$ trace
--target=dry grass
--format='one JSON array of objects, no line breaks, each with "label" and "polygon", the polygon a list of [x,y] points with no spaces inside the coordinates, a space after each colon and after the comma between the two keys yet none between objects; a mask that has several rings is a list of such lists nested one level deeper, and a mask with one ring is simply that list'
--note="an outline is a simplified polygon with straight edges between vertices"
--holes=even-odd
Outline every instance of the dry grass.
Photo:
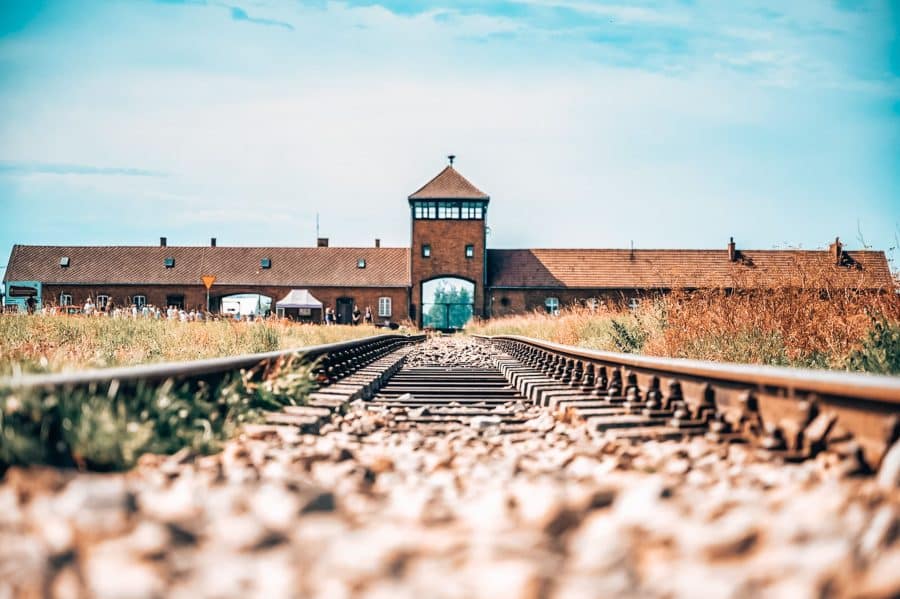
[{"label": "dry grass", "polygon": [[[875,293],[846,289],[826,288],[811,290],[782,288],[750,293],[731,294],[721,290],[673,293],[644,301],[637,311],[606,309],[595,311],[574,308],[565,310],[558,316],[537,313],[476,323],[468,328],[468,332],[484,334],[516,334],[602,350],[632,352],[650,355],[723,361],[842,369],[851,367],[893,372],[900,360],[894,339],[900,338],[900,298],[893,292]],[[861,353],[876,352],[883,367],[863,366],[875,362],[858,359]]]},{"label": "dry grass", "polygon": [[0,317],[0,375],[7,375],[20,368],[28,372],[50,372],[164,361],[178,361],[299,347],[340,341],[378,334],[385,331],[369,326],[334,326],[306,325],[282,321],[272,321],[252,323],[227,320],[185,323],[162,320],[91,318],[72,316],[57,316],[49,317],[17,315]]}]

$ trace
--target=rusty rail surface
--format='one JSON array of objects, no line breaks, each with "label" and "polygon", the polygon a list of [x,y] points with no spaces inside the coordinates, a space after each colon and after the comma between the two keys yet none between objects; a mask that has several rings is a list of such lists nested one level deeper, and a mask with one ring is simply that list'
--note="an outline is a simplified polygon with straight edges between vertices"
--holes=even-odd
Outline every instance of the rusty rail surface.
[{"label": "rusty rail surface", "polygon": [[424,335],[411,336],[387,334],[341,342],[293,349],[191,361],[151,364],[128,367],[117,367],[68,373],[34,374],[0,378],[0,387],[14,390],[39,389],[47,391],[88,387],[104,389],[115,381],[119,388],[172,380],[178,383],[203,381],[211,384],[235,372],[254,369],[260,372],[284,360],[295,357],[307,363],[314,362],[313,372],[319,383],[328,384],[348,375],[399,347],[424,340]]},{"label": "rusty rail surface", "polygon": [[669,430],[698,431],[723,439],[747,440],[790,459],[806,459],[827,448],[840,454],[856,456],[865,467],[875,468],[891,445],[900,435],[900,377],[764,366],[714,363],[705,361],[648,357],[591,350],[517,336],[478,337],[496,346],[518,361],[555,381],[559,388],[568,388],[601,401],[612,402],[637,419],[644,415],[672,415],[665,423]]}]

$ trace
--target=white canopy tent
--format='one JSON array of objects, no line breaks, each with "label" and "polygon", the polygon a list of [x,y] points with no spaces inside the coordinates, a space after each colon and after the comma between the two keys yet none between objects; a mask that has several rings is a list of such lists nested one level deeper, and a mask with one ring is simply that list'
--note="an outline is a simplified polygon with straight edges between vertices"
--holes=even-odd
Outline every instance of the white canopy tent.
[{"label": "white canopy tent", "polygon": [[323,306],[322,302],[317,299],[306,289],[293,289],[283,298],[276,302],[276,314],[281,317],[286,316],[287,310],[301,317],[309,317],[314,315],[314,310],[318,310],[320,317]]}]

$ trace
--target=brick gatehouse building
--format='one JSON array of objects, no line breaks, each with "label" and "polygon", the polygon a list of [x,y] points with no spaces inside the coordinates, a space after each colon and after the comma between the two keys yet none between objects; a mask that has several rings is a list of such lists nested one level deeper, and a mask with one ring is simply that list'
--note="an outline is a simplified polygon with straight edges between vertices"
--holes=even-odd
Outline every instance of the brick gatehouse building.
[{"label": "brick gatehouse building", "polygon": [[572,249],[489,249],[486,245],[486,223],[491,199],[461,175],[453,166],[449,165],[409,197],[411,242],[408,248],[369,247],[365,248],[329,247],[326,239],[319,239],[317,247],[221,247],[212,242],[206,247],[168,246],[164,237],[158,246],[14,246],[4,278],[7,308],[24,310],[28,296],[35,298],[37,305],[81,304],[90,297],[99,306],[111,300],[115,305],[148,304],[194,308],[207,307],[207,292],[200,278],[206,274],[217,277],[210,291],[210,311],[220,311],[223,298],[239,294],[259,294],[272,299],[272,305],[294,289],[306,289],[326,306],[334,309],[341,322],[348,322],[354,305],[371,308],[378,321],[412,321],[421,326],[459,326],[471,316],[487,317],[539,310],[554,311],[567,305],[618,302],[634,305],[645,295],[679,289],[726,288],[761,288],[795,283],[800,286],[811,273],[826,274],[834,285],[892,290],[892,276],[883,251],[844,251],[838,239],[826,251],[738,249],[732,241],[721,250]]}]

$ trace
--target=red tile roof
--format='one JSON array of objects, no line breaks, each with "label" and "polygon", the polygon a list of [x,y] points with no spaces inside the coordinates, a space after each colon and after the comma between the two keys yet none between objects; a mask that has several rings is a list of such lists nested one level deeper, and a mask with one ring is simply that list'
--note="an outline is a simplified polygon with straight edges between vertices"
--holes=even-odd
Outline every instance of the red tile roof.
[{"label": "red tile roof", "polygon": [[729,262],[727,250],[634,250],[600,249],[515,249],[511,250],[488,250],[488,286],[515,288],[642,289],[760,287],[814,284],[825,276],[835,285],[892,288],[892,278],[884,253],[873,251],[844,251],[844,266],[835,266],[830,252],[793,250],[740,250],[738,262]]},{"label": "red tile roof", "polygon": [[[18,245],[13,248],[4,278],[10,281],[38,281],[50,284],[152,284],[199,285],[201,275],[216,275],[216,285],[270,285],[302,287],[334,286],[343,287],[409,287],[408,248],[312,248],[268,247],[52,246],[30,246]],[[271,259],[271,268],[260,268],[263,258]],[[163,261],[167,258],[174,258],[174,267],[166,268]],[[62,256],[71,259],[68,267],[59,266]],[[366,261],[365,268],[357,268],[358,258]]]},{"label": "red tile roof", "polygon": [[409,200],[432,199],[466,199],[489,200],[489,196],[477,188],[460,174],[452,166],[448,165],[440,173],[418,190],[409,196]]},{"label": "red tile roof", "polygon": [[[218,285],[270,285],[300,287],[409,287],[409,248],[319,248],[104,246],[16,246],[12,250],[4,281],[40,281],[47,284],[149,284],[200,285],[200,275],[214,274]],[[739,262],[731,263],[726,250],[633,250],[601,249],[524,249],[520,250],[487,250],[488,287],[525,288],[625,289],[737,287],[759,287],[809,284],[811,279],[821,280],[823,273],[835,285],[891,288],[892,278],[884,252],[845,251],[843,267],[834,266],[830,252],[791,250],[741,250]],[[271,269],[261,269],[260,260],[271,259]],[[166,257],[176,260],[173,269],[164,267]],[[62,256],[71,259],[68,268],[59,266]],[[366,268],[357,268],[359,258],[366,260]]]}]

